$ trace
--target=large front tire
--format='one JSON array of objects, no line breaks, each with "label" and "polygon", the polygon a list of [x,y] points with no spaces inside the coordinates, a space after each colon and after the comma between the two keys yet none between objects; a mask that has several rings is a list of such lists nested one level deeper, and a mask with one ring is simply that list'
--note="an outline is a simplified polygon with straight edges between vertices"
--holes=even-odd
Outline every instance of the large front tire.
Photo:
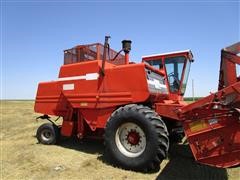
[{"label": "large front tire", "polygon": [[147,171],[159,169],[160,164],[162,160],[166,158],[169,146],[169,142],[167,129],[164,123],[161,119],[156,112],[145,106],[133,104],[131,105],[127,105],[118,109],[114,111],[106,125],[104,138],[105,142],[105,152],[111,162],[112,163],[123,168],[128,169],[140,171]]}]

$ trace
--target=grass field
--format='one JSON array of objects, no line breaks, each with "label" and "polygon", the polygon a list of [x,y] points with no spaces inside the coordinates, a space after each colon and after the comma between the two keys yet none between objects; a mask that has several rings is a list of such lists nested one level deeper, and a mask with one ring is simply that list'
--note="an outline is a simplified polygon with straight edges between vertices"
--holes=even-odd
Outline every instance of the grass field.
[{"label": "grass field", "polygon": [[174,146],[170,152],[169,159],[164,161],[161,165],[161,169],[159,172],[151,173],[139,173],[120,169],[107,164],[104,160],[103,153],[103,146],[101,141],[96,141],[90,140],[82,142],[72,139],[65,139],[57,145],[49,146],[38,144],[35,135],[36,130],[42,122],[36,122],[35,119],[38,115],[33,112],[33,101],[1,101],[1,105],[2,107],[0,116],[1,120],[0,138],[1,144],[1,179],[7,180],[12,179],[125,179],[164,179],[169,180],[174,179],[180,179],[184,180],[191,179],[195,180],[200,179],[207,180],[209,179],[214,180],[228,179],[235,180],[240,179],[240,167],[225,169],[220,169],[198,164],[195,162],[187,145],[183,145]]}]

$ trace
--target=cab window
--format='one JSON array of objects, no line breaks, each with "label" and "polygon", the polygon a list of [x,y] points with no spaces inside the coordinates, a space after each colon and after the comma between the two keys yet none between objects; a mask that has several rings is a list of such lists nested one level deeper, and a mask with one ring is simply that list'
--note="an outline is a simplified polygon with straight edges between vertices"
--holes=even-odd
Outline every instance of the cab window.
[{"label": "cab window", "polygon": [[167,75],[169,85],[170,89],[170,91],[174,93],[179,91],[181,83],[182,74],[184,66],[184,65],[186,58],[184,56],[181,56],[177,57],[173,57],[165,58],[165,64]]},{"label": "cab window", "polygon": [[159,69],[159,70],[163,68],[163,66],[162,59],[158,59],[160,60],[153,60],[147,61],[150,65],[157,69]]}]

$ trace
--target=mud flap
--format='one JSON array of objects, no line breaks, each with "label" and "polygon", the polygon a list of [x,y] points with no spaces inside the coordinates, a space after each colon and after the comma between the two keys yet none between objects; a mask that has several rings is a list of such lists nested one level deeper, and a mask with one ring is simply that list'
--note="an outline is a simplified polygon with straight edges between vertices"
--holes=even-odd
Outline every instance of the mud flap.
[{"label": "mud flap", "polygon": [[209,119],[205,119],[194,121],[184,121],[184,127],[185,133],[188,139],[191,149],[196,160],[201,163],[213,166],[224,168],[240,165],[240,121],[239,116],[235,116],[225,117]]}]

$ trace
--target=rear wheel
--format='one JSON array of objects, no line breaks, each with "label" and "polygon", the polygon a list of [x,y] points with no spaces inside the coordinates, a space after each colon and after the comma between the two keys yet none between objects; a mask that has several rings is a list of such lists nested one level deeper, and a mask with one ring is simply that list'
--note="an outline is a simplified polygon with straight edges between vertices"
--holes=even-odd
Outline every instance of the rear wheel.
[{"label": "rear wheel", "polygon": [[59,136],[59,128],[55,125],[51,123],[46,123],[44,124],[43,124],[39,127],[37,131],[36,136],[39,142],[40,143],[48,145],[52,144],[56,144],[57,140]]},{"label": "rear wheel", "polygon": [[114,112],[110,118],[106,126],[105,133],[105,146],[106,154],[114,165],[120,166],[126,169],[139,170],[137,171],[150,170],[154,170],[159,169],[160,162],[167,156],[167,152],[169,147],[169,142],[167,129],[164,123],[158,114],[149,108],[141,105],[132,104],[121,107]]}]

